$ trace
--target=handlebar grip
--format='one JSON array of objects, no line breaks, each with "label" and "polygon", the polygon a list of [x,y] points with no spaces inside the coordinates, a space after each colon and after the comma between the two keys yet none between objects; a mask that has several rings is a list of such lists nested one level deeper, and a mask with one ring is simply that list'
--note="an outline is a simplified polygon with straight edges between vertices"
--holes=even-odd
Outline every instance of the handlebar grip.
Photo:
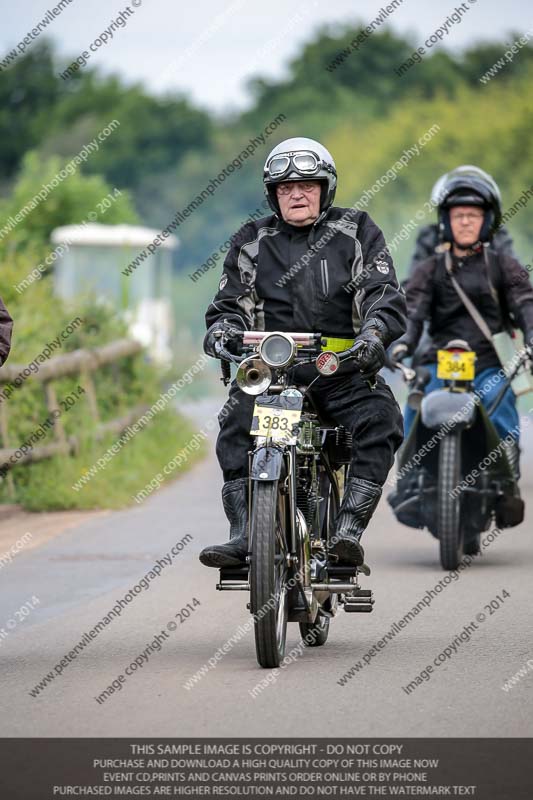
[{"label": "handlebar grip", "polygon": [[361,341],[352,347],[342,351],[336,353],[337,357],[341,360],[347,357],[350,357],[357,360],[357,355],[366,348],[365,343]]}]

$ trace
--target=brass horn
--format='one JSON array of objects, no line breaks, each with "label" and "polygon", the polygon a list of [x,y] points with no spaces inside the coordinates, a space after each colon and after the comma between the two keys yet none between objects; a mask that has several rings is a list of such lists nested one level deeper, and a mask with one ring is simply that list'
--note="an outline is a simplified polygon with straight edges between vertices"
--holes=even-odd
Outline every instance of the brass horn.
[{"label": "brass horn", "polygon": [[237,384],[242,391],[250,395],[258,395],[264,392],[270,386],[272,379],[272,373],[270,368],[259,358],[253,355],[243,360],[240,364],[237,371],[236,378]]}]

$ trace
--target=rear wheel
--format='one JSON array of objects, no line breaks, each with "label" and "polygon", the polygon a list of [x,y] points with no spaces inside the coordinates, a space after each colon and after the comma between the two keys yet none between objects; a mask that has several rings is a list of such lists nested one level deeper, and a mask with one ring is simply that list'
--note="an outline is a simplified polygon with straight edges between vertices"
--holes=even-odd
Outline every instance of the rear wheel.
[{"label": "rear wheel", "polygon": [[316,647],[324,645],[328,639],[330,618],[328,617],[319,615],[314,623],[308,623],[300,622],[299,625],[300,631],[304,644],[309,647]]},{"label": "rear wheel", "polygon": [[[320,613],[314,623],[299,623],[300,633],[305,645],[311,647],[323,646],[327,641],[330,628],[330,618],[335,614],[338,602],[337,594],[332,594],[321,604],[325,613]],[[333,536],[335,519],[338,513],[339,504],[336,499],[336,495],[332,487],[328,473],[324,471],[321,476],[320,485],[320,496],[324,498],[320,517],[321,537],[324,543],[324,548],[327,553],[329,539]],[[338,487],[338,473],[334,473]],[[343,478],[345,473],[344,469]]]},{"label": "rear wheel", "polygon": [[479,554],[480,550],[480,535],[479,533],[465,540],[463,549],[465,555],[475,555]]},{"label": "rear wheel", "polygon": [[284,657],[288,611],[288,593],[287,584],[288,578],[287,547],[285,531],[286,515],[285,495],[281,495],[278,488],[278,480],[267,482],[254,482],[251,522],[251,539],[252,543],[250,569],[251,607],[254,616],[256,652],[258,664],[265,668],[274,668],[279,666]]},{"label": "rear wheel", "polygon": [[463,553],[463,541],[461,521],[461,495],[456,492],[461,479],[461,436],[459,432],[445,435],[440,444],[439,457],[438,497],[437,519],[440,548],[440,558],[442,567],[446,570],[456,570]]}]

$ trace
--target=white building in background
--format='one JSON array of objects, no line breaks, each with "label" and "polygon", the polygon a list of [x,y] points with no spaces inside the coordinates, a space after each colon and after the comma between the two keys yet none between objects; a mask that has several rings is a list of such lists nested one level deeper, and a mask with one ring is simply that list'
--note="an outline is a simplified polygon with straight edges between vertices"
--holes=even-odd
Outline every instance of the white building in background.
[{"label": "white building in background", "polygon": [[[152,255],[146,249],[160,232],[153,229],[129,225],[105,225],[95,224],[61,226],[52,232],[51,239],[55,245],[64,245],[64,253],[56,262],[54,273],[54,287],[57,294],[67,301],[88,293],[94,294],[98,299],[112,303],[128,322],[131,335],[147,347],[152,357],[160,363],[169,363],[171,359],[174,328],[174,315],[172,301],[172,270],[173,254],[179,245],[178,237],[170,236],[162,241]],[[128,276],[122,273],[144,250],[147,255]]]}]

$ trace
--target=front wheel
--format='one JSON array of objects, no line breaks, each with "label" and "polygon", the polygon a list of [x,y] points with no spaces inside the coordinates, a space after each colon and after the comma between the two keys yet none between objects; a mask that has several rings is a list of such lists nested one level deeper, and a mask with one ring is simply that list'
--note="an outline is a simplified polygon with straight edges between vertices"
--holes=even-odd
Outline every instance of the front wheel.
[{"label": "front wheel", "polygon": [[440,558],[443,569],[455,571],[463,554],[463,540],[461,520],[461,496],[458,489],[461,479],[461,436],[459,432],[445,435],[440,444],[439,460],[437,526],[440,545]]},{"label": "front wheel", "polygon": [[286,496],[279,492],[277,480],[268,482],[255,482],[252,503],[251,526],[251,550],[250,571],[251,609],[254,616],[255,639],[257,660],[260,666],[266,668],[277,668],[284,658],[288,612],[288,554],[286,536]]}]

